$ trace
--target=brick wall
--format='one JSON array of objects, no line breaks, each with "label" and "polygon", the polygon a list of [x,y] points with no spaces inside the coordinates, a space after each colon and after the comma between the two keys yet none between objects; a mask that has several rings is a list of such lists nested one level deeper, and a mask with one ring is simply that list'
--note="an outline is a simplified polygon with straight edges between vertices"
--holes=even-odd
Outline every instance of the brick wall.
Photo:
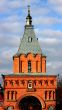
[{"label": "brick wall", "polygon": [[16,73],[28,73],[28,61],[31,61],[31,72],[34,73],[42,73],[40,72],[45,73],[46,71],[46,57],[41,55],[37,55],[29,54],[27,55],[21,55],[17,57],[14,56],[13,63],[13,72]]}]

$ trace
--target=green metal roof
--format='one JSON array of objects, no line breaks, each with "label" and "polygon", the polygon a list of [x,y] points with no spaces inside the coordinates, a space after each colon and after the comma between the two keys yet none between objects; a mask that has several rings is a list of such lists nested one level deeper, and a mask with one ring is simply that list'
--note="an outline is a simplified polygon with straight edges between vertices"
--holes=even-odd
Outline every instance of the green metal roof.
[{"label": "green metal roof", "polygon": [[[41,49],[35,34],[34,29],[32,25],[28,25],[30,26],[25,26],[24,34],[22,40],[21,40],[18,52],[17,51],[16,55],[25,54],[31,53],[34,54],[41,54]],[[28,40],[32,39],[31,40],[31,41]]]},{"label": "green metal roof", "polygon": [[54,75],[46,73],[27,73],[29,74],[25,73],[19,73],[13,74],[15,73],[10,74],[6,73],[8,74],[2,74],[2,76],[38,76],[36,77],[41,76],[47,77],[45,76],[50,77],[56,76],[55,77],[58,75],[54,74]]}]

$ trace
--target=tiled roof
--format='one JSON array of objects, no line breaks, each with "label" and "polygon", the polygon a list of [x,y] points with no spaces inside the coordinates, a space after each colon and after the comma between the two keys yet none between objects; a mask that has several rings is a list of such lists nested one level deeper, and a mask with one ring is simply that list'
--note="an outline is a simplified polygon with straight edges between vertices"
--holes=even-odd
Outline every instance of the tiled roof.
[{"label": "tiled roof", "polygon": [[[41,49],[35,34],[34,29],[32,25],[28,25],[30,26],[25,26],[24,34],[22,39],[20,43],[19,49],[16,55],[25,54],[31,53],[34,54],[41,54]],[[32,41],[29,41],[30,40]]]}]

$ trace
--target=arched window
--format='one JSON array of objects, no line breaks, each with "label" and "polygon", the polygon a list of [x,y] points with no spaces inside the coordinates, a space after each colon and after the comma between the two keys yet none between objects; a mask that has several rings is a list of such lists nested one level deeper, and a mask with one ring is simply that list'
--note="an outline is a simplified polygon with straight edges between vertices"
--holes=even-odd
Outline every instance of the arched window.
[{"label": "arched window", "polygon": [[45,91],[45,99],[47,99],[47,91]]},{"label": "arched window", "polygon": [[22,61],[20,61],[20,71],[22,74]]},{"label": "arched window", "polygon": [[55,99],[55,92],[53,90],[53,99]]},{"label": "arched window", "polygon": [[38,72],[38,61],[36,61],[36,72]]},{"label": "arched window", "polygon": [[14,92],[13,90],[11,93],[11,98],[13,101]]},{"label": "arched window", "polygon": [[9,97],[10,91],[7,91],[7,99],[9,99]]},{"label": "arched window", "polygon": [[49,99],[53,98],[51,96],[52,91],[49,91]]},{"label": "arched window", "polygon": [[33,38],[32,37],[28,37],[28,42],[31,43]]},{"label": "arched window", "polygon": [[31,72],[31,61],[28,61],[28,72]]},{"label": "arched window", "polygon": [[17,91],[15,91],[15,100],[17,100]]}]

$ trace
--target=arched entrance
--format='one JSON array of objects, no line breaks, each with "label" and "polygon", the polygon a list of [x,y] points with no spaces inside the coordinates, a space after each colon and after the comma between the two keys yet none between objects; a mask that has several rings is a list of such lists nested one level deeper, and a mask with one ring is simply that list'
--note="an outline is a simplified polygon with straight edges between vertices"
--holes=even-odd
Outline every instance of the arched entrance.
[{"label": "arched entrance", "polygon": [[36,97],[32,96],[27,96],[22,99],[21,98],[21,102],[20,100],[18,107],[19,105],[19,110],[42,110],[42,106],[40,102]]}]

